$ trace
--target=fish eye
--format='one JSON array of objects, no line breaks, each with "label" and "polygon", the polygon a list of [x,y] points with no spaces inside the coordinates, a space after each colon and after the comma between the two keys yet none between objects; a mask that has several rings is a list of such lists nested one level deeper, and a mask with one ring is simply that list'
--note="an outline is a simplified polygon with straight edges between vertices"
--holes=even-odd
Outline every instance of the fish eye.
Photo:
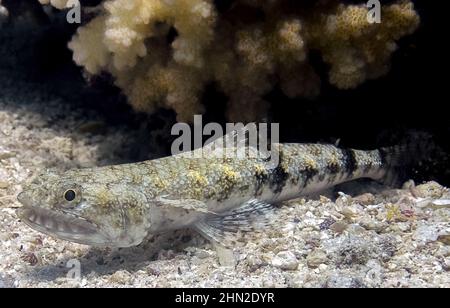
[{"label": "fish eye", "polygon": [[75,201],[76,196],[76,192],[74,190],[70,189],[66,191],[65,190],[64,196],[65,200],[69,202],[73,201],[74,199]]}]

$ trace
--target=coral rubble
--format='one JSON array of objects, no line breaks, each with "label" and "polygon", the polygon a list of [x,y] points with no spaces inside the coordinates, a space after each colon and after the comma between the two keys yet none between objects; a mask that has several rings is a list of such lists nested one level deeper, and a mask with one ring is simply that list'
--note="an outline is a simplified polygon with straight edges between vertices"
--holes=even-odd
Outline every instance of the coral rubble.
[{"label": "coral rubble", "polygon": [[[367,17],[369,12],[365,2],[357,5],[335,0],[326,0],[318,2],[278,0],[267,1],[251,0],[219,1],[205,0],[107,0],[98,5],[101,13],[80,28],[69,44],[76,62],[92,75],[107,72],[114,76],[117,84],[124,92],[135,110],[151,112],[158,107],[166,107],[176,110],[179,120],[192,120],[192,114],[202,112],[201,95],[206,85],[213,83],[229,97],[227,115],[230,120],[251,121],[266,115],[268,106],[263,97],[277,85],[288,97],[314,97],[320,93],[320,79],[309,59],[310,51],[317,51],[329,68],[329,82],[341,89],[352,89],[369,79],[377,78],[388,72],[391,55],[397,49],[396,41],[406,35],[413,33],[419,24],[419,17],[410,0],[403,0],[381,6],[381,23],[370,23]],[[59,8],[67,6],[67,0],[38,0]]]}]

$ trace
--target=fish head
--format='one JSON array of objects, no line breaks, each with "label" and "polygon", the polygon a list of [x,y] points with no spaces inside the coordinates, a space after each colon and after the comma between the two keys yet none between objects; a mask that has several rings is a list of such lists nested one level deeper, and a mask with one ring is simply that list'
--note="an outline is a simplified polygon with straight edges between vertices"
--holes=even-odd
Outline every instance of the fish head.
[{"label": "fish head", "polygon": [[147,235],[150,224],[147,214],[147,204],[145,196],[131,183],[122,183],[110,169],[88,169],[72,170],[62,173],[47,171],[35,178],[18,196],[18,200],[23,206],[18,210],[18,215],[22,221],[35,230],[66,240],[82,244],[94,246],[123,247],[135,246],[141,242]]}]

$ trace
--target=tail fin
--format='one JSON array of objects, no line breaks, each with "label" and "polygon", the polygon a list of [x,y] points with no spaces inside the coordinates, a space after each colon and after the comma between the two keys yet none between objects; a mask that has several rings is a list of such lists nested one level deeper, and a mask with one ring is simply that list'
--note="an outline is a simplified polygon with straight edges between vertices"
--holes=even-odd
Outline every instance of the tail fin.
[{"label": "tail fin", "polygon": [[384,147],[379,150],[381,160],[387,171],[384,176],[380,181],[384,184],[390,186],[398,186],[413,176],[414,168],[425,162],[430,161],[432,156],[437,153],[438,148],[433,141],[432,136],[426,133],[420,132],[409,133],[402,143],[391,147]]}]

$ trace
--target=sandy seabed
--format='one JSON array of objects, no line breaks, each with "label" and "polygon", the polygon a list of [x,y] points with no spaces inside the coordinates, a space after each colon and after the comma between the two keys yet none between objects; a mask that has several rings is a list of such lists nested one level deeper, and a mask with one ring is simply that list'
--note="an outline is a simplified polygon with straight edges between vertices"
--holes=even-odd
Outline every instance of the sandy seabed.
[{"label": "sandy seabed", "polygon": [[[131,145],[129,141],[133,132],[121,127],[109,128],[100,116],[66,104],[58,98],[35,95],[32,89],[25,91],[13,84],[3,83],[0,105],[0,287],[255,287],[450,287],[450,190],[434,182],[415,185],[410,181],[401,189],[391,189],[364,183],[342,186],[342,193],[326,192],[312,199],[299,199],[284,203],[277,209],[272,227],[260,233],[247,234],[233,252],[218,250],[194,232],[183,230],[154,237],[140,246],[127,249],[97,249],[62,241],[33,231],[17,218],[16,211],[20,205],[16,199],[23,183],[44,168],[73,168],[102,165],[120,162]],[[74,259],[80,264],[81,276],[78,280],[68,277],[70,270],[67,266]]]}]

